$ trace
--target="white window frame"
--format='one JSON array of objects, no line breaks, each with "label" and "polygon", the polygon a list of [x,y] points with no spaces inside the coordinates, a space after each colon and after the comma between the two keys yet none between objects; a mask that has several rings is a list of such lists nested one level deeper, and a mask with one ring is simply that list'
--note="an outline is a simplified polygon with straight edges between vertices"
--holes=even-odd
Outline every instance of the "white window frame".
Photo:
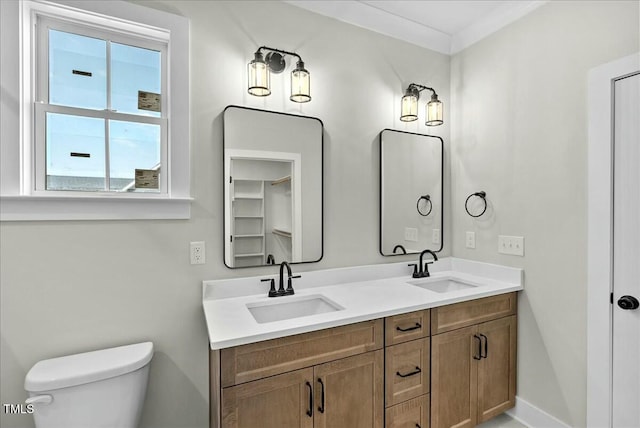
[{"label": "white window frame", "polygon": [[[20,64],[17,98],[20,102],[19,121],[13,125],[3,118],[16,114],[3,102],[0,107],[3,119],[0,202],[0,220],[80,220],[103,219],[182,219],[190,218],[189,169],[189,24],[186,18],[121,1],[96,2],[92,1],[51,2],[23,0],[13,12],[19,23],[17,30],[20,40],[15,47],[3,41],[2,50],[3,59],[13,54]],[[63,31],[62,27],[87,26],[101,38],[123,43],[129,36],[136,40],[134,45],[144,47],[139,41],[149,40],[154,50],[160,44],[166,45],[167,69],[163,75],[162,118],[107,111],[106,116],[116,120],[126,120],[130,116],[135,121],[156,123],[166,119],[164,134],[167,138],[161,158],[161,193],[50,191],[44,190],[44,169],[43,158],[37,154],[44,154],[44,126],[35,126],[45,111],[71,112],[76,108],[40,104],[40,95],[48,84],[46,77],[39,79],[34,65],[43,58],[36,50],[42,43],[36,43],[40,33],[35,24],[40,20],[53,22]],[[11,87],[11,73],[2,73],[2,88]],[[10,18],[3,8],[3,26]],[[19,169],[10,164],[19,159]],[[97,117],[105,117],[105,112],[96,112]],[[4,130],[6,124],[18,129]],[[8,38],[3,29],[3,40]]]}]

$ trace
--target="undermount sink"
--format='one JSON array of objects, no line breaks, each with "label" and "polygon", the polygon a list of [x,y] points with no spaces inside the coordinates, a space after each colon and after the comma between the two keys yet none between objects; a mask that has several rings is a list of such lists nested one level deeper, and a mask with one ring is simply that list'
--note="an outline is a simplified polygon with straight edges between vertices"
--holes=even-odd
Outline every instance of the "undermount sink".
[{"label": "undermount sink", "polygon": [[406,282],[409,284],[423,288],[438,293],[444,293],[468,289],[477,287],[477,285],[452,278],[443,278],[437,279],[429,278],[425,278]]},{"label": "undermount sink", "polygon": [[343,307],[321,295],[311,295],[309,296],[275,298],[279,301],[268,301],[249,303],[246,306],[256,321],[260,324],[309,316],[319,314],[343,310]]}]

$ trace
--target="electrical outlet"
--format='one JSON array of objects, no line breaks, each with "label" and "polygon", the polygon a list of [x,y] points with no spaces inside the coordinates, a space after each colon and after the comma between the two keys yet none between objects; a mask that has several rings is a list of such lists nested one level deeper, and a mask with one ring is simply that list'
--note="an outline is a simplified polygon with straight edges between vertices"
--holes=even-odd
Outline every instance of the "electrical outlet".
[{"label": "electrical outlet", "polygon": [[499,235],[498,244],[498,252],[502,254],[516,255],[520,256],[524,256],[524,238],[517,236],[511,236]]},{"label": "electrical outlet", "polygon": [[404,232],[405,237],[405,241],[416,242],[418,242],[418,229],[414,228],[405,227],[405,234]]},{"label": "electrical outlet", "polygon": [[439,245],[441,240],[440,229],[433,229],[432,232],[432,244],[437,245]]},{"label": "electrical outlet", "polygon": [[198,241],[196,242],[190,242],[190,260],[192,265],[199,264],[205,264],[206,259],[205,256],[205,241]]},{"label": "electrical outlet", "polygon": [[476,247],[475,236],[475,232],[469,231],[467,231],[466,234],[466,248],[473,249],[477,248]]}]

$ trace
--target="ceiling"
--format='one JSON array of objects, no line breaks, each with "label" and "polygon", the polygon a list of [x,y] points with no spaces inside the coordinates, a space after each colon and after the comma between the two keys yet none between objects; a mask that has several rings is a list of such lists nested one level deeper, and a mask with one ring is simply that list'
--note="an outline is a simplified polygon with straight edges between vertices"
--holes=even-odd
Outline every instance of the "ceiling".
[{"label": "ceiling", "polygon": [[293,0],[288,3],[330,17],[430,49],[447,54],[454,54],[534,10],[547,0],[423,0],[385,0]]}]

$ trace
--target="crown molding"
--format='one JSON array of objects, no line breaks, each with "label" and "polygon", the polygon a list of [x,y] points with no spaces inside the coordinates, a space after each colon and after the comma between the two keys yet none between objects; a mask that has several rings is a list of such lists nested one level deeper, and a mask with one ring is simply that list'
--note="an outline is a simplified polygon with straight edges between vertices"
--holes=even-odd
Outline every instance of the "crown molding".
[{"label": "crown molding", "polygon": [[517,20],[548,2],[548,0],[535,0],[533,1],[515,1],[506,2],[495,10],[494,12],[480,19],[470,26],[452,36],[450,48],[450,54],[453,55],[459,52]]},{"label": "crown molding", "polygon": [[415,45],[448,55],[450,54],[451,36],[442,32],[395,15],[358,1],[349,0],[343,1],[311,0],[285,0],[284,2],[331,18],[414,44]]},{"label": "crown molding", "polygon": [[333,18],[340,21],[411,43],[418,46],[452,56],[520,18],[548,2],[550,0],[531,0],[507,1],[492,12],[456,34],[450,35],[414,21],[388,12],[366,3],[353,0],[336,1],[318,0],[284,0],[284,2],[312,12]]}]

